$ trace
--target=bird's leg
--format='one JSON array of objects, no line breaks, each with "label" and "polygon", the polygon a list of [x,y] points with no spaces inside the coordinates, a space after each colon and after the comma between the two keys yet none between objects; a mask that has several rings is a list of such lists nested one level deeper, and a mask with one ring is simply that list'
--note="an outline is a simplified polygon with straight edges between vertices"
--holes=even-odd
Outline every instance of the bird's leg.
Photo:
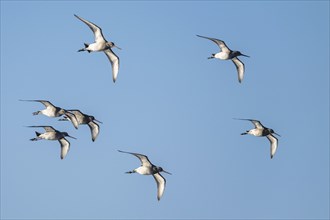
[{"label": "bird's leg", "polygon": [[33,115],[37,115],[41,113],[41,111],[37,111],[32,113]]},{"label": "bird's leg", "polygon": [[125,172],[125,173],[130,174],[137,172],[134,170],[132,171]]},{"label": "bird's leg", "polygon": [[248,131],[247,131],[243,133],[241,133],[241,135],[245,135],[248,134]]},{"label": "bird's leg", "polygon": [[87,50],[84,48],[80,49],[76,52],[80,52],[85,51]]},{"label": "bird's leg", "polygon": [[38,137],[30,139],[30,141],[37,141],[42,139]]}]

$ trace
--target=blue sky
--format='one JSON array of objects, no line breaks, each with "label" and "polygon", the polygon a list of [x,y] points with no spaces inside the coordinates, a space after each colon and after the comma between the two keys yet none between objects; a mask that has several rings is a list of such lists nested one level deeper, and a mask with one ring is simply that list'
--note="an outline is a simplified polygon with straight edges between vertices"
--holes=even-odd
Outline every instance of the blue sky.
[{"label": "blue sky", "polygon": [[[220,219],[329,219],[329,1],[233,1],[163,1],[159,2],[105,1],[1,1],[1,219],[179,219],[205,218]],[[44,107],[39,103],[20,102],[19,99],[46,99],[61,107],[69,109],[77,108],[103,122],[98,139],[93,144],[88,126],[81,126],[76,131],[71,124],[31,113]],[[93,34],[87,26],[73,16],[74,13],[99,25],[107,40],[115,42],[122,50],[113,49],[122,60],[116,85],[112,82],[111,67],[104,53],[76,53],[86,43],[94,42]],[[163,198],[158,202],[156,196],[156,184],[153,177],[124,173],[139,166],[140,162],[134,156],[118,153],[117,149],[146,154],[154,164],[161,166],[174,175],[164,175],[168,183]],[[210,41],[196,37],[196,34],[222,39],[232,50],[239,50],[251,58],[241,57],[246,69],[243,84],[238,84],[235,66],[231,61],[210,60],[206,58],[220,49]],[[65,160],[60,160],[58,142],[45,141],[31,142],[36,129],[24,127],[29,125],[50,125],[77,138],[71,141],[71,149]],[[253,127],[250,122],[234,120],[232,118],[255,118],[281,135],[277,152],[271,161],[269,154],[269,143],[267,139],[239,134]]]}]

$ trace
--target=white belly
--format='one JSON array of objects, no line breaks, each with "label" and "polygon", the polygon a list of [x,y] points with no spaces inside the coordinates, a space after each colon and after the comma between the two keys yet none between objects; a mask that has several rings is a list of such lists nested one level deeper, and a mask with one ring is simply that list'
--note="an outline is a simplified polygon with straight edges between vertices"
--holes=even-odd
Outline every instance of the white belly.
[{"label": "white belly", "polygon": [[220,53],[215,54],[215,58],[222,59],[220,60],[225,60],[229,59],[229,55],[228,54],[223,52],[218,52]]},{"label": "white belly", "polygon": [[40,137],[40,138],[48,140],[57,140],[56,134],[53,132],[47,132],[45,133],[44,133],[38,136]]},{"label": "white belly", "polygon": [[47,108],[43,110],[41,110],[41,112],[42,114],[47,116],[50,117],[56,117],[54,109],[51,109]]},{"label": "white belly", "polygon": [[248,133],[255,136],[262,136],[262,130],[258,129],[251,129],[251,131],[250,129]]},{"label": "white belly", "polygon": [[102,51],[106,49],[106,47],[105,43],[92,43],[94,44],[91,44],[85,49],[96,52]]},{"label": "white belly", "polygon": [[148,167],[146,167],[140,166],[142,167],[138,167],[138,168],[134,170],[138,173],[144,175],[152,175],[153,173],[152,174],[152,169]]}]

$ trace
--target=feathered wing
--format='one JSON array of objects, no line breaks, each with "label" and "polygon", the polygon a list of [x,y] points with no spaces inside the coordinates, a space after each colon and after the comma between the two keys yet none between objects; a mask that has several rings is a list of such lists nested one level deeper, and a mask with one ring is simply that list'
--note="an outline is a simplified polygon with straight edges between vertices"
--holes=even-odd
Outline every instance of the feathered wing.
[{"label": "feathered wing", "polygon": [[95,141],[99,133],[99,125],[93,121],[90,121],[88,124],[89,127],[91,131],[92,141]]},{"label": "feathered wing", "polygon": [[65,116],[67,116],[72,123],[77,130],[78,128],[79,124],[77,119],[75,115],[72,113],[68,111],[65,111]]},{"label": "feathered wing", "polygon": [[64,159],[69,151],[70,149],[70,142],[64,138],[60,138],[62,139],[59,139],[59,141],[61,145],[61,159]]},{"label": "feathered wing", "polygon": [[142,154],[129,152],[118,150],[119,152],[131,154],[135,156],[141,161],[142,165],[142,166],[151,167],[152,167],[153,164],[150,162],[147,156]]},{"label": "feathered wing", "polygon": [[68,111],[74,114],[74,115],[77,120],[78,124],[82,124],[83,120],[83,119],[85,116],[80,110],[74,109],[72,110],[66,110]]},{"label": "feathered wing", "polygon": [[276,152],[278,144],[278,139],[274,136],[270,134],[266,136],[270,142],[270,151],[271,159],[272,159]]},{"label": "feathered wing", "polygon": [[239,118],[235,118],[233,119],[240,120],[246,120],[252,122],[255,127],[256,128],[261,129],[265,128],[264,127],[261,123],[260,121],[253,119],[245,119]]},{"label": "feathered wing", "polygon": [[55,109],[56,108],[50,101],[44,100],[19,100],[22,101],[35,102],[39,102],[43,104],[46,108],[51,108]]},{"label": "feathered wing", "polygon": [[95,24],[91,22],[76,15],[73,15],[77,18],[83,22],[93,31],[95,39],[95,42],[104,42],[106,41],[102,33],[102,29]]},{"label": "feathered wing", "polygon": [[154,175],[153,173],[153,176],[157,184],[157,199],[160,200],[164,192],[166,183],[166,179],[159,173],[155,173]]},{"label": "feathered wing", "polygon": [[36,128],[40,127],[44,128],[46,132],[59,132],[51,126],[27,126],[29,127]]},{"label": "feathered wing", "polygon": [[112,66],[112,70],[113,82],[115,82],[116,81],[119,70],[119,58],[110,48],[105,50],[104,51],[104,52],[108,58]]},{"label": "feathered wing", "polygon": [[238,74],[238,79],[240,83],[242,82],[244,75],[244,63],[240,61],[237,57],[233,57],[235,58],[232,58],[232,60],[236,67]]},{"label": "feathered wing", "polygon": [[261,123],[260,121],[253,119],[248,119],[254,124],[255,128],[261,129],[265,128],[264,127]]},{"label": "feathered wing", "polygon": [[196,35],[199,37],[211,40],[212,41],[217,44],[222,51],[228,53],[230,52],[230,50],[227,46],[224,41],[217,39],[203,36],[199,35]]}]

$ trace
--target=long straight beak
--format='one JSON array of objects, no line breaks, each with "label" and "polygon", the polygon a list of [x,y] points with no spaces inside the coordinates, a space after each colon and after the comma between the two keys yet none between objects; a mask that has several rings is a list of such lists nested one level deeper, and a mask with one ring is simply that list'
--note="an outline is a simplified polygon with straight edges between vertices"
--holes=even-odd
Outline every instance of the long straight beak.
[{"label": "long straight beak", "polygon": [[241,54],[241,56],[250,57],[250,56],[243,54]]},{"label": "long straight beak", "polygon": [[103,124],[102,122],[96,119],[93,119],[97,122]]},{"label": "long straight beak", "polygon": [[71,136],[67,136],[74,139],[78,139],[76,138]]},{"label": "long straight beak", "polygon": [[281,137],[282,136],[274,132],[274,134],[275,134]]},{"label": "long straight beak", "polygon": [[123,50],[121,48],[115,45],[113,46],[116,47],[118,49]]},{"label": "long straight beak", "polygon": [[168,174],[173,175],[171,173],[164,170],[162,171]]}]

